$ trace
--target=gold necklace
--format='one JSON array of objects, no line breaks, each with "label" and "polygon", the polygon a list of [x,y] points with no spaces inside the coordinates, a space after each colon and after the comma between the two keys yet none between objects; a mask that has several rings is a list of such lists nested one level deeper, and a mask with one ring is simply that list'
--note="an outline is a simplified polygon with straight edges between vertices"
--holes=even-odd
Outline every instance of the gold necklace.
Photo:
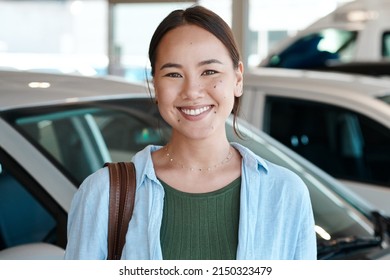
[{"label": "gold necklace", "polygon": [[170,164],[174,165],[183,169],[187,169],[191,171],[200,171],[198,172],[207,171],[209,172],[225,164],[230,161],[233,156],[232,149],[231,145],[229,148],[229,151],[226,157],[220,162],[216,164],[205,168],[201,167],[188,167],[183,164],[182,163],[175,160],[172,156],[173,156],[173,152],[169,152],[168,149],[168,145],[164,147],[164,149],[166,153],[166,157],[167,157]]}]

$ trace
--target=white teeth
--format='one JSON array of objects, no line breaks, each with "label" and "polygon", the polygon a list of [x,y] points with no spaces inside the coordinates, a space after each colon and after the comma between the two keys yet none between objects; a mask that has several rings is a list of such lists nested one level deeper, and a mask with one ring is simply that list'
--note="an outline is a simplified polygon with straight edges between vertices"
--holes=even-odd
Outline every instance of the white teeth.
[{"label": "white teeth", "polygon": [[199,115],[204,112],[210,109],[211,106],[206,106],[201,108],[195,109],[186,109],[182,108],[181,111],[187,115],[195,116]]}]

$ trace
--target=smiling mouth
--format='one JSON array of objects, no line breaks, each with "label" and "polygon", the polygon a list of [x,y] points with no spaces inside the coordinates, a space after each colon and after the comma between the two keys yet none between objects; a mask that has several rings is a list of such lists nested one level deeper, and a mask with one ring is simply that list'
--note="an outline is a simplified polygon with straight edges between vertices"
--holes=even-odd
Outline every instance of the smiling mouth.
[{"label": "smiling mouth", "polygon": [[201,114],[206,111],[210,110],[211,106],[205,106],[200,108],[194,109],[180,108],[181,111],[185,114],[191,116],[197,116]]}]

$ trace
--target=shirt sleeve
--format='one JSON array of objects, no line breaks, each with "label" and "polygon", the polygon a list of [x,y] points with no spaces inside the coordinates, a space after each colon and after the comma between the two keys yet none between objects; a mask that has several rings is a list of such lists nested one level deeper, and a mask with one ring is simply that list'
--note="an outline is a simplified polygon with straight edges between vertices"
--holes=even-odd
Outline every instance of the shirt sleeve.
[{"label": "shirt sleeve", "polygon": [[107,258],[108,214],[109,188],[109,174],[107,168],[102,168],[85,179],[76,193],[72,201],[68,217],[68,241],[65,253],[65,259],[72,260],[98,260]]}]

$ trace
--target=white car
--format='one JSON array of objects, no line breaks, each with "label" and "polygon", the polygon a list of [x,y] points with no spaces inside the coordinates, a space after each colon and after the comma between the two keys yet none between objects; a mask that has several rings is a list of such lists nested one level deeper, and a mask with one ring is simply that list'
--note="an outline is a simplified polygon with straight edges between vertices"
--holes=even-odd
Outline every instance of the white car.
[{"label": "white car", "polygon": [[242,100],[242,115],[246,120],[267,133],[341,181],[353,191],[366,199],[380,210],[390,215],[390,81],[382,79],[353,75],[285,69],[260,68],[246,74],[244,81],[245,88]]},{"label": "white car", "polygon": [[390,1],[386,0],[357,0],[345,4],[341,6],[334,11],[310,25],[293,36],[288,38],[276,45],[262,61],[259,66],[302,69],[307,69],[322,68],[336,64],[354,62],[369,62],[390,59]]},{"label": "white car", "polygon": [[[62,258],[66,242],[66,223],[70,202],[80,183],[91,173],[110,161],[130,161],[133,154],[150,143],[164,145],[171,131],[162,120],[152,99],[146,88],[107,79],[31,73],[0,72],[0,252],[0,259],[40,259]],[[227,124],[229,140],[243,143],[264,158],[291,169],[305,181],[311,196],[316,226],[319,259],[390,259],[390,250],[386,230],[378,231],[389,221],[373,208],[321,170],[264,133],[240,120],[240,130],[246,135],[244,139],[236,138],[232,128],[232,119]]]}]

